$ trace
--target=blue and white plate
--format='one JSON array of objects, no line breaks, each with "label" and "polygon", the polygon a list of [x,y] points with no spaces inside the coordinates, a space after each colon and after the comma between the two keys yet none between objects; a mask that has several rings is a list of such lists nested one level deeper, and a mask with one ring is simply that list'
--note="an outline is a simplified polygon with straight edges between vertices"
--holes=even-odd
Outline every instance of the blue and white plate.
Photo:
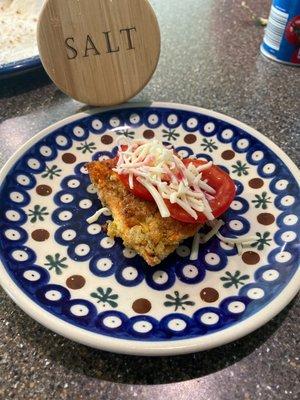
[{"label": "blue and white plate", "polygon": [[[131,104],[108,110],[98,110],[73,116],[46,129],[35,136],[12,157],[1,171],[0,254],[2,264],[0,268],[1,284],[14,301],[33,318],[50,329],[73,340],[96,348],[123,353],[151,355],[176,354],[208,349],[237,339],[258,328],[272,318],[290,302],[299,289],[299,178],[296,166],[275,144],[253,129],[233,119],[217,113],[194,107],[164,103],[154,103],[150,106]],[[241,237],[254,236],[253,242],[239,254],[236,248],[224,244],[215,237],[201,247],[197,261],[190,260],[191,239],[186,241],[158,267],[151,268],[132,250],[124,247],[121,240],[107,237],[102,225],[111,216],[105,215],[90,226],[86,221],[100,206],[84,165],[88,161],[113,157],[116,153],[116,141],[121,134],[133,139],[154,137],[172,144],[183,157],[193,156],[209,160],[225,169],[236,182],[237,193],[229,211],[222,217],[225,223],[220,232],[227,237]]]},{"label": "blue and white plate", "polygon": [[39,56],[38,55],[34,55],[31,57],[20,60],[18,60],[3,64],[0,64],[0,79],[22,74],[42,67],[42,64]]}]

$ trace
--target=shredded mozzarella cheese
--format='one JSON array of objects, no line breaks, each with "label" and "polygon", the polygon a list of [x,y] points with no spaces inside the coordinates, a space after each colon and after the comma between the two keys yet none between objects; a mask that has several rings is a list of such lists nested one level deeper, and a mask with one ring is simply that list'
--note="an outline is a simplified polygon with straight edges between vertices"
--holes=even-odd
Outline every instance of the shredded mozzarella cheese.
[{"label": "shredded mozzarella cheese", "polygon": [[191,251],[190,256],[190,260],[192,260],[194,261],[198,259],[199,251],[199,246],[203,239],[203,235],[199,233],[196,233],[194,236]]},{"label": "shredded mozzarella cheese", "polygon": [[124,174],[128,175],[129,188],[134,189],[134,178],[144,186],[151,194],[163,218],[170,217],[170,212],[165,203],[165,199],[169,200],[172,204],[177,204],[197,221],[198,215],[198,211],[204,213],[208,220],[213,221],[214,217],[208,200],[212,199],[216,192],[205,180],[202,180],[202,172],[212,166],[212,161],[198,167],[191,163],[186,166],[183,162],[174,152],[171,148],[165,146],[157,140],[151,141],[138,141],[126,142],[126,150],[119,141],[119,156],[117,164],[113,170],[119,174]]},{"label": "shredded mozzarella cheese", "polygon": [[136,179],[140,182],[150,193],[155,201],[157,205],[159,210],[162,217],[165,218],[170,216],[170,212],[164,202],[160,194],[153,184],[145,179],[140,177]]},{"label": "shredded mozzarella cheese", "polygon": [[243,247],[242,244],[236,244],[237,250],[239,255],[241,255],[243,251]]},{"label": "shredded mozzarella cheese", "polygon": [[251,236],[244,238],[229,238],[225,237],[218,232],[216,235],[220,240],[229,245],[239,245],[237,244],[245,245],[249,243],[252,243],[256,238],[252,236],[251,238]]},{"label": "shredded mozzarella cheese", "polygon": [[211,238],[219,233],[219,229],[224,225],[224,222],[221,220],[216,220],[216,222],[215,224],[211,224],[213,225],[211,230],[204,236],[202,244],[203,243],[205,243],[211,239]]},{"label": "shredded mozzarella cheese", "polygon": [[110,212],[110,210],[106,207],[104,207],[100,209],[94,214],[86,220],[88,224],[92,224],[92,223],[96,222],[101,215],[106,212]]},{"label": "shredded mozzarella cheese", "polygon": [[216,220],[207,222],[212,229],[205,235],[198,232],[194,236],[193,242],[191,247],[190,260],[198,260],[199,248],[200,244],[203,244],[209,241],[213,236],[217,236],[221,241],[228,245],[233,246],[237,246],[238,254],[242,254],[243,248],[252,243],[257,239],[252,236],[241,238],[228,238],[223,236],[219,231],[224,224],[222,220],[214,219]]}]

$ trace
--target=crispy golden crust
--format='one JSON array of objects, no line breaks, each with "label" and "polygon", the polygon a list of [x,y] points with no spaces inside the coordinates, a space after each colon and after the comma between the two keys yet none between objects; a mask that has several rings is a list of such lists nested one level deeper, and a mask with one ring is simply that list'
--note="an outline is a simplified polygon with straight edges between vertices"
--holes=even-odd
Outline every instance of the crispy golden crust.
[{"label": "crispy golden crust", "polygon": [[114,165],[114,160],[107,160],[105,161],[97,161],[89,163],[87,167],[92,183],[96,186],[101,203],[111,210],[114,220],[108,225],[108,235],[112,237],[118,236],[122,238],[125,245],[133,249],[144,258],[147,263],[151,266],[157,265],[166,257],[175,250],[181,241],[195,234],[199,228],[200,225],[184,223],[177,221],[172,218],[162,218],[155,203],[149,202],[141,199],[135,196],[122,184],[117,175],[112,169]]}]

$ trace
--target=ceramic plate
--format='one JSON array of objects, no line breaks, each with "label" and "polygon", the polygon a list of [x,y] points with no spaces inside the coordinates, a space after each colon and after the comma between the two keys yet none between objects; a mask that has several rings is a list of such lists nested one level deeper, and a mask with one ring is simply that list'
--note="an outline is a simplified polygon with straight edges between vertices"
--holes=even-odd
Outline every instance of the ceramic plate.
[{"label": "ceramic plate", "polygon": [[[154,103],[146,106],[133,104],[113,109],[75,115],[42,131],[20,149],[2,169],[0,196],[1,205],[0,226],[1,284],[14,301],[33,318],[54,331],[71,339],[96,348],[123,353],[153,355],[176,354],[207,349],[230,342],[258,328],[282,310],[295,295],[299,287],[299,181],[298,172],[292,161],[272,142],[251,128],[229,117],[199,108],[165,103]],[[215,237],[201,247],[196,261],[190,259],[191,239],[186,241],[158,267],[151,268],[133,251],[123,246],[121,240],[109,238],[101,227],[110,215],[104,215],[94,224],[88,225],[86,221],[100,206],[84,165],[88,161],[113,157],[116,153],[116,141],[121,134],[133,139],[154,137],[172,144],[182,157],[194,156],[212,161],[229,172],[237,187],[236,197],[227,213],[222,217],[225,223],[220,232],[227,237],[254,237],[253,242],[239,254],[236,248],[226,245]]]},{"label": "ceramic plate", "polygon": [[0,0],[0,23],[2,31],[0,38],[0,79],[24,73],[42,66],[38,53],[36,39],[36,29],[38,16],[44,0],[36,0],[14,1]]},{"label": "ceramic plate", "polygon": [[2,78],[6,78],[14,75],[18,75],[23,73],[28,72],[41,67],[42,65],[40,59],[38,55],[37,55],[32,56],[32,57],[21,60],[14,61],[9,63],[3,64],[0,65],[0,79]]}]

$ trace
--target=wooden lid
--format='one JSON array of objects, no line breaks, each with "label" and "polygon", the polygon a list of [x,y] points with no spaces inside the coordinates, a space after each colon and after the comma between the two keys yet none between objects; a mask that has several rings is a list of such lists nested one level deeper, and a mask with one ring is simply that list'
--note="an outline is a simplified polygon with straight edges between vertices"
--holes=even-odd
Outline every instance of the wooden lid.
[{"label": "wooden lid", "polygon": [[106,106],[118,104],[126,101],[143,89],[150,79],[156,68],[158,62],[160,50],[160,32],[156,17],[150,5],[147,0],[46,0],[40,15],[38,26],[38,44],[41,60],[46,71],[55,84],[65,93],[77,100],[90,105]]}]

